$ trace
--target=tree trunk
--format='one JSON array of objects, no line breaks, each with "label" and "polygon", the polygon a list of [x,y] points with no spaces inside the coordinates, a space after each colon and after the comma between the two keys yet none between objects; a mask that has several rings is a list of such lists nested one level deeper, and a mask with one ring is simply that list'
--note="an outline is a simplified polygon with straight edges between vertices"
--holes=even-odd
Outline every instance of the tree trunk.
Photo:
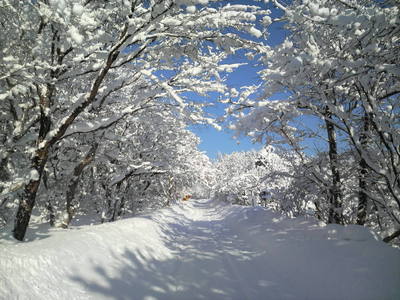
[{"label": "tree trunk", "polygon": [[[7,159],[7,157],[0,159],[0,182],[5,182],[9,180],[10,178],[10,176],[7,170],[8,157]],[[0,193],[2,192],[3,188],[4,187],[0,186]]]},{"label": "tree trunk", "polygon": [[63,229],[68,227],[72,219],[76,209],[73,204],[73,200],[74,200],[78,184],[82,173],[85,167],[89,165],[93,160],[99,144],[96,141],[89,150],[85,156],[80,162],[74,169],[70,182],[67,189],[66,196],[66,217],[63,221],[62,225]]},{"label": "tree trunk", "polygon": [[[21,241],[23,240],[29,223],[33,207],[35,206],[36,195],[41,182],[43,171],[49,155],[49,146],[47,143],[46,146],[37,149],[33,158],[32,159],[31,172],[35,172],[37,174],[31,174],[31,179],[25,186],[19,205],[15,219],[13,234],[14,238]],[[40,124],[37,145],[40,145],[44,140],[51,127],[51,119],[47,112],[49,107],[54,89],[54,87],[49,84],[43,88],[37,87],[37,89],[40,101]]]},{"label": "tree trunk", "polygon": [[338,166],[338,158],[336,136],[334,126],[334,124],[330,121],[332,117],[332,114],[328,107],[326,107],[324,114],[327,133],[329,146],[329,152],[330,166],[332,174],[332,185],[329,190],[329,194],[328,196],[330,205],[329,210],[328,223],[334,223],[341,224],[343,223],[342,208],[341,180],[340,173]]},{"label": "tree trunk", "polygon": [[49,223],[51,227],[54,227],[55,225],[56,220],[56,216],[53,205],[52,205],[50,200],[49,200],[46,207],[49,213]]},{"label": "tree trunk", "polygon": [[392,235],[391,233],[391,235],[384,238],[383,241],[387,243],[396,238],[400,236],[400,230],[395,231]]},{"label": "tree trunk", "polygon": [[123,195],[120,201],[120,204],[118,209],[118,213],[117,216],[120,217],[122,216],[123,211],[125,207],[125,198]]},{"label": "tree trunk", "polygon": [[37,173],[29,182],[25,187],[22,197],[20,201],[17,213],[15,219],[13,234],[14,238],[18,240],[23,241],[30,219],[33,208],[35,204],[36,194],[40,185],[41,179],[43,172],[44,167],[46,163],[48,156],[48,150],[43,148],[43,151],[37,151],[33,159],[33,165],[32,169]]},{"label": "tree trunk", "polygon": [[[361,155],[359,163],[359,183],[358,200],[357,219],[356,223],[359,225],[364,225],[366,221],[367,216],[368,198],[366,191],[367,185],[366,179],[368,174],[368,167],[367,163]],[[370,126],[369,117],[367,112],[364,112],[364,118],[363,131],[360,137],[360,143],[363,148],[367,147],[368,143],[368,134],[370,130]]]},{"label": "tree trunk", "polygon": [[362,158],[361,157],[359,164],[360,171],[359,176],[359,183],[358,200],[357,215],[357,219],[356,223],[359,225],[364,225],[366,221],[367,213],[368,197],[365,191],[367,187],[366,178],[368,173],[366,161]]},{"label": "tree trunk", "polygon": [[[6,157],[0,160],[0,195],[4,189],[3,186],[3,181],[4,183],[7,182],[10,178],[10,176],[8,172],[6,166],[7,168],[8,158]],[[8,203],[8,197],[4,197],[0,202],[0,209],[7,201]]]}]

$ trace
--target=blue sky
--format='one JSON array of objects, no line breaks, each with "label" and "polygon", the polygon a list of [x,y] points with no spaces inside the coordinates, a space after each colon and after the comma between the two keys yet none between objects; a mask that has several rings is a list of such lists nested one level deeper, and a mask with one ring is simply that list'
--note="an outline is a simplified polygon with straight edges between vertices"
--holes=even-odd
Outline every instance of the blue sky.
[{"label": "blue sky", "polygon": [[[232,137],[234,133],[228,129],[224,129],[219,131],[209,126],[191,126],[190,129],[199,136],[202,142],[199,146],[200,150],[204,151],[211,159],[215,159],[218,155],[218,153],[230,153],[238,151],[246,151],[252,149],[261,149],[263,145],[259,144],[253,144],[248,137],[242,137],[238,140],[234,140]],[[261,68],[240,55],[237,55],[229,59],[229,63],[241,62],[239,63],[247,62],[248,64],[240,67],[234,72],[230,74],[228,81],[228,85],[239,90],[241,86],[251,85],[260,83],[257,73]],[[274,24],[271,29],[269,38],[266,42],[272,46],[280,43],[284,40],[286,32],[281,28],[282,24]],[[217,107],[213,109],[213,114],[223,115],[224,106],[218,104]],[[272,17],[277,17],[280,13],[269,4],[263,4],[264,6],[272,11]],[[248,0],[237,0],[235,1],[225,1],[228,2],[238,4],[254,4],[254,1]]]}]

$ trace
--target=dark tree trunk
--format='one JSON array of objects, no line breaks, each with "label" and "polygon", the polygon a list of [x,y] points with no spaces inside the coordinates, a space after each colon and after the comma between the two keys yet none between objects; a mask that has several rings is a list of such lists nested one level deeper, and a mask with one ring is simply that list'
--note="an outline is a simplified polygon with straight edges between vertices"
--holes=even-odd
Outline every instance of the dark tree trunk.
[{"label": "dark tree trunk", "polygon": [[118,209],[118,213],[117,216],[120,217],[122,216],[123,211],[125,207],[125,198],[123,195],[120,201],[120,204]]},{"label": "dark tree trunk", "polygon": [[50,198],[49,200],[46,207],[49,213],[49,222],[51,227],[54,227],[55,225],[56,217],[53,205],[52,204]]},{"label": "dark tree trunk", "polygon": [[356,223],[359,225],[364,225],[366,221],[367,215],[368,197],[365,191],[366,191],[367,185],[366,179],[368,172],[367,165],[366,161],[362,158],[361,157],[359,164],[360,171],[359,178],[358,204],[357,211],[357,219]]},{"label": "dark tree trunk", "polygon": [[[0,160],[0,183],[8,181],[10,178],[9,174],[6,168],[8,160],[8,158],[7,157]],[[7,201],[8,203],[8,197],[5,197],[0,203],[0,209]],[[3,190],[4,189],[0,184],[0,195]]]},{"label": "dark tree trunk", "polygon": [[118,215],[117,211],[119,210],[119,202],[122,200],[115,199],[114,201],[113,210],[112,208],[112,213],[111,217],[109,221],[112,222],[114,222],[116,219],[117,213]]},{"label": "dark tree trunk", "polygon": [[[35,205],[36,195],[41,182],[43,171],[49,155],[49,146],[47,143],[46,146],[36,150],[34,157],[32,159],[31,171],[36,172],[25,187],[19,205],[15,219],[13,234],[14,238],[21,241],[24,239],[34,205]],[[46,112],[49,107],[54,89],[52,85],[47,85],[45,89],[41,90],[39,87],[37,88],[40,101],[40,125],[37,143],[39,145],[44,141],[47,134],[50,130],[51,126],[51,118]]]},{"label": "dark tree trunk", "polygon": [[[366,181],[368,174],[368,167],[367,163],[361,155],[359,163],[359,185],[358,200],[357,219],[356,223],[359,225],[364,225],[366,221],[367,217],[368,200],[368,196],[366,192],[367,188],[367,181]],[[370,119],[367,112],[365,112],[363,120],[364,121],[362,134],[360,136],[360,143],[363,148],[367,147],[368,143],[368,134],[370,130]]]},{"label": "dark tree trunk", "polygon": [[384,238],[383,241],[387,243],[400,236],[400,230],[398,230],[389,236]]},{"label": "dark tree trunk", "polygon": [[66,209],[67,217],[63,220],[62,227],[66,229],[69,225],[75,213],[75,208],[73,204],[74,199],[81,175],[86,166],[88,166],[93,160],[99,144],[96,141],[89,150],[85,156],[80,162],[74,169],[70,182],[67,189],[66,196]]},{"label": "dark tree trunk", "polygon": [[[4,182],[9,180],[10,178],[10,176],[8,172],[6,167],[8,162],[8,158],[7,157],[0,160],[0,181],[2,181]],[[0,185],[0,192],[2,191],[2,187]]]},{"label": "dark tree trunk", "polygon": [[[359,187],[358,196],[357,219],[357,225],[364,225],[367,220],[368,199],[367,190],[368,165],[364,158],[361,154],[359,165],[360,171],[358,182],[358,189]],[[368,145],[368,135],[371,128],[370,117],[367,112],[364,112],[364,119],[363,117],[364,125],[362,131],[360,135],[360,143],[362,148],[365,149]]]},{"label": "dark tree trunk", "polygon": [[23,240],[29,223],[33,207],[34,207],[35,203],[36,196],[41,180],[42,173],[48,157],[48,150],[44,149],[43,151],[38,151],[33,159],[33,165],[32,169],[36,171],[37,173],[35,178],[30,180],[29,182],[25,187],[19,205],[15,219],[13,234],[14,238],[21,241]]},{"label": "dark tree trunk", "polygon": [[[112,217],[108,220],[113,223],[116,219],[116,217],[121,215],[120,209],[123,205],[124,197],[122,196],[123,197],[119,200],[120,199],[114,199],[114,203],[113,205],[112,212],[110,212],[111,216]],[[116,184],[116,193],[120,194],[123,181],[121,181]]]},{"label": "dark tree trunk", "polygon": [[338,168],[338,161],[337,144],[335,131],[333,122],[331,122],[332,114],[328,107],[326,107],[324,114],[329,146],[329,151],[330,167],[332,174],[332,184],[330,188],[328,197],[330,205],[328,219],[328,223],[334,223],[341,224],[343,223],[342,210],[341,178],[340,176],[340,172]]},{"label": "dark tree trunk", "polygon": [[113,213],[113,203],[109,186],[103,183],[103,188],[105,189],[106,207],[107,208],[103,208],[102,218],[101,219],[101,223],[103,223],[107,221],[110,221],[110,219]]}]

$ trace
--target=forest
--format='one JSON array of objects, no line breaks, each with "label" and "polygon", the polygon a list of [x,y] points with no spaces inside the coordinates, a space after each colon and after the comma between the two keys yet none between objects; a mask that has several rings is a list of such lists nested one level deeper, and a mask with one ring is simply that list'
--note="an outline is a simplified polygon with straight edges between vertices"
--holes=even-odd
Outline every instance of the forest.
[{"label": "forest", "polygon": [[[313,217],[326,224],[361,225],[374,230],[384,242],[400,245],[400,2],[393,0],[309,0],[235,1],[209,0],[0,0],[0,231],[11,232],[16,240],[23,241],[32,222],[68,229],[77,217],[89,216],[99,223],[105,223],[171,205],[186,195],[248,206],[264,206],[291,217]],[[190,130],[190,126],[211,126],[230,129],[236,137],[248,136],[256,143],[263,145],[263,149],[223,154],[213,161],[198,148],[201,139]],[[229,85],[228,77],[243,65],[236,57],[245,58],[260,69],[250,76],[257,77],[257,84],[236,88]],[[282,43],[275,44],[271,42],[276,25],[286,33]],[[216,106],[223,106],[223,113],[218,117],[209,110]]]}]

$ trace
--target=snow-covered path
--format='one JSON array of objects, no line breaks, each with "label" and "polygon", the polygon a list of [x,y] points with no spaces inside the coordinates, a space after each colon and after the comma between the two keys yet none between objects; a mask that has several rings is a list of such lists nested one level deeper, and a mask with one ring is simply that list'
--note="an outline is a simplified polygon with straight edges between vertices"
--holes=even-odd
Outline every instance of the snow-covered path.
[{"label": "snow-covered path", "polygon": [[78,227],[70,231],[54,230],[42,235],[39,239],[28,243],[7,242],[0,245],[0,299],[242,299],[294,299],[298,300],[343,299],[400,299],[400,251],[375,240],[367,230],[356,226],[347,227],[331,226],[321,227],[314,221],[301,218],[288,219],[259,207],[244,207],[219,204],[206,200],[192,200],[150,214],[103,225]]}]

